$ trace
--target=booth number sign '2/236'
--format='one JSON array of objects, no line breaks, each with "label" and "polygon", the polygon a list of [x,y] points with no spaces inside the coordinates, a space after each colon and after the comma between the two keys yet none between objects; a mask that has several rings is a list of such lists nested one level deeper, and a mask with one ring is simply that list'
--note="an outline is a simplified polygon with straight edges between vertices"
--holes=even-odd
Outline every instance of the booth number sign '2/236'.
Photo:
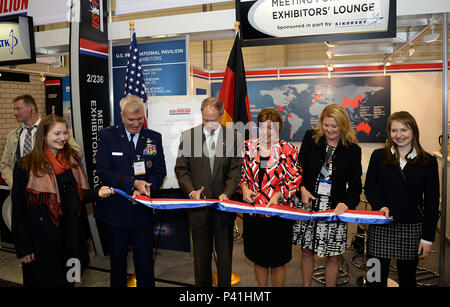
[{"label": "booth number sign '2/236'", "polygon": [[102,75],[90,74],[86,74],[86,82],[89,83],[98,83],[103,84],[104,82],[104,76]]}]

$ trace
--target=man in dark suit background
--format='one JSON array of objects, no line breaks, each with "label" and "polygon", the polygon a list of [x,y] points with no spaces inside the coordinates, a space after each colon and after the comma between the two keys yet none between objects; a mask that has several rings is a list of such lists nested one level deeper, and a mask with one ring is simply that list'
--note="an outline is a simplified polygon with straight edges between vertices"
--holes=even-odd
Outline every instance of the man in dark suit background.
[{"label": "man in dark suit background", "polygon": [[[97,153],[97,171],[102,184],[118,188],[131,195],[154,195],[161,186],[166,175],[166,169],[161,134],[152,130],[143,128],[144,120],[144,104],[140,98],[129,94],[120,101],[121,117],[124,125],[108,127],[100,131],[99,149]],[[129,244],[133,245],[133,259],[138,287],[145,287],[154,286],[154,277],[152,256],[153,244],[153,225],[152,220],[153,210],[145,206],[133,203],[119,195],[115,195],[104,202],[98,203],[95,208],[95,218],[106,224],[106,229],[110,252],[111,270],[110,282],[112,287],[127,287],[127,257]]]},{"label": "man in dark suit background", "polygon": [[[193,199],[199,199],[203,198],[223,200],[229,199],[233,196],[240,181],[241,163],[241,152],[242,138],[234,131],[220,124],[220,120],[224,112],[224,103],[219,99],[211,97],[204,99],[201,106],[202,118],[202,124],[182,133],[178,156],[175,167],[175,171],[180,187],[186,195]],[[213,243],[214,241],[217,258],[218,286],[231,286],[233,235],[235,213],[222,212],[208,207],[189,209],[188,217],[191,226],[194,254],[194,261],[196,286],[212,287],[212,276],[211,263]]]}]

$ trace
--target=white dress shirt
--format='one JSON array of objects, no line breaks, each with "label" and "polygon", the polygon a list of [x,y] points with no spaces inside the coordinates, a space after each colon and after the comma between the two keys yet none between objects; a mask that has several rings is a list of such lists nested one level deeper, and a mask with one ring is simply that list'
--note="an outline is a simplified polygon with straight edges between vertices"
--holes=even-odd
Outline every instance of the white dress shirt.
[{"label": "white dress shirt", "polygon": [[209,131],[204,127],[203,128],[203,132],[204,132],[207,144],[208,152],[211,150],[211,145],[213,141],[217,148],[217,142],[218,136],[220,132],[221,126],[219,125],[217,129],[212,133]]},{"label": "white dress shirt", "polygon": [[[136,147],[137,149],[137,144],[139,137],[140,132],[136,134],[135,133],[133,140],[135,149]],[[129,131],[125,129],[126,131],[128,141],[130,141],[131,137],[131,133],[129,132],[127,132]]]}]

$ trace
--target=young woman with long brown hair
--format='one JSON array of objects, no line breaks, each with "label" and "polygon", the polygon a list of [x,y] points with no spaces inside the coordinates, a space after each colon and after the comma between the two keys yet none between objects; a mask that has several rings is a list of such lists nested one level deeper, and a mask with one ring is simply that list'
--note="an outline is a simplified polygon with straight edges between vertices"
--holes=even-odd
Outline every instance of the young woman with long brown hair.
[{"label": "young woman with long brown hair", "polygon": [[73,285],[73,280],[68,280],[67,275],[69,269],[74,268],[68,264],[68,260],[73,259],[70,263],[78,265],[80,275],[89,262],[89,257],[86,242],[88,238],[87,225],[84,203],[94,201],[109,196],[114,191],[110,188],[90,189],[87,177],[83,171],[79,155],[68,143],[68,129],[66,121],[62,118],[55,115],[47,115],[40,123],[35,134],[35,145],[30,153],[17,161],[13,172],[12,203],[12,230],[15,243],[16,253],[22,264],[23,276],[23,283],[28,286],[66,286]]},{"label": "young woman with long brown hair", "polygon": [[369,257],[379,259],[381,266],[381,280],[377,283],[371,283],[372,286],[387,286],[391,258],[397,259],[398,278],[400,287],[416,287],[416,270],[419,259],[427,257],[431,251],[439,216],[439,183],[438,166],[436,158],[425,152],[420,144],[418,126],[413,116],[405,111],[393,113],[389,118],[386,130],[387,140],[384,148],[377,149],[372,153],[368,168],[364,189],[366,197],[373,210],[383,211],[387,217],[392,217],[393,221],[387,225],[369,225],[367,246]]}]

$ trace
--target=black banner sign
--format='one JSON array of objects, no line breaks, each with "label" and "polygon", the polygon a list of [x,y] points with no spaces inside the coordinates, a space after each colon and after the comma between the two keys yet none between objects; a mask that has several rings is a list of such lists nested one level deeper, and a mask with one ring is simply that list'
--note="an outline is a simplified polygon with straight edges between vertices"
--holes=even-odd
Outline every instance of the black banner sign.
[{"label": "black banner sign", "polygon": [[91,186],[96,187],[99,183],[99,179],[96,173],[96,155],[98,147],[98,131],[109,125],[110,121],[109,106],[108,55],[108,39],[106,23],[106,14],[103,13],[103,7],[106,7],[106,0],[81,0],[81,7],[79,37],[79,83],[81,122],[83,134],[83,141],[86,167]]},{"label": "black banner sign", "polygon": [[[76,140],[83,147],[85,166],[91,187],[97,187],[99,183],[99,178],[96,171],[96,157],[99,139],[99,131],[110,125],[109,90],[108,67],[108,39],[106,13],[106,0],[80,0],[79,7],[72,8],[71,37],[71,93],[74,133]],[[104,255],[100,237],[95,220],[88,207],[88,218],[92,237],[97,254]]]}]

